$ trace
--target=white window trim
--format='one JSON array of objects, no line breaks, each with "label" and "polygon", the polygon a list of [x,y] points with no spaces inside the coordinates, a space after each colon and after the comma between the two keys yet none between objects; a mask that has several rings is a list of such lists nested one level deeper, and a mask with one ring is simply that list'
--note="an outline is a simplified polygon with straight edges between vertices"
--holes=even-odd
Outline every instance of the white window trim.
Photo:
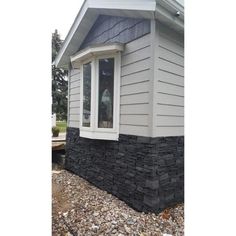
[{"label": "white window trim", "polygon": [[109,43],[105,45],[104,44],[100,45],[92,46],[86,48],[73,55],[70,57],[71,61],[73,67],[75,67],[82,63],[84,63],[84,61],[87,61],[94,56],[100,56],[106,54],[113,54],[124,50],[124,48],[123,44],[119,43]]},{"label": "white window trim", "polygon": [[[119,136],[119,131],[120,109],[120,93],[121,59],[121,49],[123,50],[123,47],[117,51],[111,51],[111,45],[108,45],[106,51],[106,46],[101,47],[102,51],[96,50],[97,54],[90,54],[90,57],[83,57],[87,60],[80,60],[77,66],[81,67],[81,73],[80,96],[80,136],[83,137],[92,139],[113,140],[118,140]],[[113,128],[98,128],[98,80],[99,75],[98,70],[98,63],[99,59],[103,59],[104,58],[114,58],[114,82],[113,105]],[[83,119],[83,64],[87,64],[87,63],[91,62],[91,106],[90,123],[90,127],[82,127]],[[76,60],[73,62],[78,63]],[[90,49],[89,53],[92,51]]]}]

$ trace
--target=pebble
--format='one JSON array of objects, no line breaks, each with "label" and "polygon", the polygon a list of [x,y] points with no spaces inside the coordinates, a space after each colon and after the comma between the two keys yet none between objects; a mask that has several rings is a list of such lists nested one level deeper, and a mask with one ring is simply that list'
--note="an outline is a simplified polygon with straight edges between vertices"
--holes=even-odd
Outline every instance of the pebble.
[{"label": "pebble", "polygon": [[111,223],[114,225],[118,224],[117,223],[117,221],[113,220]]},{"label": "pebble", "polygon": [[92,230],[96,232],[99,228],[99,226],[93,224],[91,228]]},{"label": "pebble", "polygon": [[129,225],[132,225],[136,222],[134,220],[130,219],[128,219],[126,223]]},{"label": "pebble", "polygon": [[92,213],[94,214],[92,215],[96,217],[100,215],[99,214],[98,212],[94,212],[96,213]]},{"label": "pebble", "polygon": [[130,228],[126,225],[124,225],[125,230],[128,234],[129,233],[131,232]]},{"label": "pebble", "polygon": [[67,217],[68,213],[69,212],[66,212],[62,214],[64,215],[62,216]]},{"label": "pebble", "polygon": [[85,180],[65,170],[61,170],[60,173],[52,174],[52,236],[56,236],[60,235],[65,236],[71,236],[71,231],[72,229],[76,236],[88,236],[92,235],[109,236],[109,235],[124,236],[130,235],[145,236],[153,235],[158,236],[184,236],[184,205],[180,204],[168,210],[170,217],[166,219],[162,217],[162,213],[158,214],[137,212],[131,208],[125,203],[114,196],[97,188]]},{"label": "pebble", "polygon": [[74,236],[69,232],[68,232],[64,235],[67,236]]}]

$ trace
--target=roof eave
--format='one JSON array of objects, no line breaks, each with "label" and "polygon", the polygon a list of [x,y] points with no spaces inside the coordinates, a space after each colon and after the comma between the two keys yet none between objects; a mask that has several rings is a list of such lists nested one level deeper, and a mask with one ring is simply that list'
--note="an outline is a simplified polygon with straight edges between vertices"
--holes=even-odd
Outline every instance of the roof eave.
[{"label": "roof eave", "polygon": [[[158,0],[157,3],[155,13],[155,18],[164,24],[168,26],[181,34],[185,33],[184,32],[184,10],[183,6],[174,1],[166,0]],[[178,11],[179,15],[176,14]]]},{"label": "roof eave", "polygon": [[[59,52],[55,60],[55,65],[61,68],[68,69],[69,63],[69,57],[76,52],[99,15],[99,14],[114,15],[130,17],[146,18],[152,19],[156,18],[161,22],[178,31],[183,34],[184,28],[184,9],[181,5],[176,2],[172,0],[167,0],[147,1],[138,3],[140,4],[135,4],[130,1],[122,1],[122,6],[120,3],[115,4],[114,2],[105,0],[100,0],[98,5],[97,0],[85,0],[72,26],[69,31]],[[176,17],[175,15],[177,11],[180,11],[180,16]]]}]

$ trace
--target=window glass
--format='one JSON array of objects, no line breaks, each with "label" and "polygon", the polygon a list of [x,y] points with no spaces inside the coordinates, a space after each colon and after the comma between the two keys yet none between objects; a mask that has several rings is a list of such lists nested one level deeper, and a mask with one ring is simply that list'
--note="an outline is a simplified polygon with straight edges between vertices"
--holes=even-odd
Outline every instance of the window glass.
[{"label": "window glass", "polygon": [[114,58],[108,58],[104,59],[100,59],[99,62],[99,86],[98,90],[99,94],[98,107],[98,128],[113,128],[113,104],[114,84]]},{"label": "window glass", "polygon": [[83,110],[82,125],[85,127],[90,127],[91,117],[91,61],[90,63],[84,64],[83,67]]}]

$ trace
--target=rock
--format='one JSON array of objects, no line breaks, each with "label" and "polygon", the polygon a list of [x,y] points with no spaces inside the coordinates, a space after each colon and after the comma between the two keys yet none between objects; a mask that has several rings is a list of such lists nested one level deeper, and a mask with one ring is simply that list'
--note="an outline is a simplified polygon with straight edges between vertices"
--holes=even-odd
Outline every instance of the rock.
[{"label": "rock", "polygon": [[69,212],[66,212],[62,214],[64,215],[62,216],[67,217],[68,213]]},{"label": "rock", "polygon": [[131,229],[126,225],[124,225],[125,231],[128,233],[132,232],[131,231]]},{"label": "rock", "polygon": [[96,217],[100,214],[98,212],[94,212],[93,215],[94,216]]},{"label": "rock", "polygon": [[113,220],[111,223],[114,225],[118,224],[116,223],[118,222]]},{"label": "rock", "polygon": [[121,213],[121,214],[126,220],[128,217],[128,215],[124,213]]},{"label": "rock", "polygon": [[91,228],[94,232],[98,232],[96,231],[99,230],[99,226],[93,224]]},{"label": "rock", "polygon": [[129,225],[132,225],[136,222],[130,218],[129,218],[126,223]]},{"label": "rock", "polygon": [[69,232],[68,232],[64,235],[67,236],[74,236]]}]

